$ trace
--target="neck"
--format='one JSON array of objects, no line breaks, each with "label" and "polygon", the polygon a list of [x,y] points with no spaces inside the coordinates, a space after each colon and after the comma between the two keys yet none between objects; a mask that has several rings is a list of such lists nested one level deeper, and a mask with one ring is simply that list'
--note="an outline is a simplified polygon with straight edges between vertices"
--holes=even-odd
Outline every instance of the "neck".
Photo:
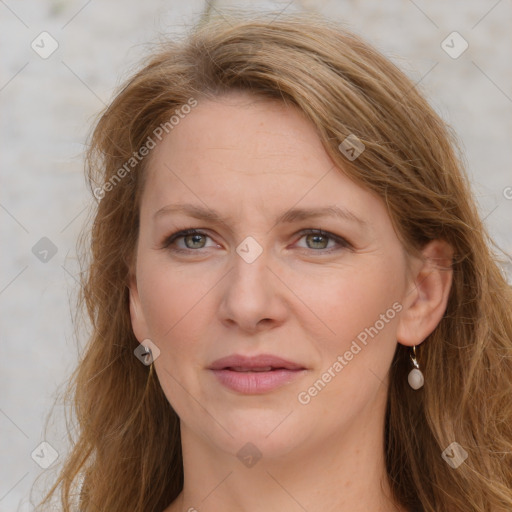
[{"label": "neck", "polygon": [[184,462],[184,488],[177,500],[164,512],[207,512],[211,511],[236,512],[242,510],[250,512],[286,511],[309,512],[365,512],[369,510],[383,512],[407,512],[392,501],[391,494],[385,468],[384,447],[384,401],[380,401],[380,411],[375,409],[376,403],[370,404],[349,427],[320,442],[312,440],[295,447],[283,456],[273,458],[271,448],[253,466],[247,467],[237,457],[227,453],[183,426],[181,430]]}]

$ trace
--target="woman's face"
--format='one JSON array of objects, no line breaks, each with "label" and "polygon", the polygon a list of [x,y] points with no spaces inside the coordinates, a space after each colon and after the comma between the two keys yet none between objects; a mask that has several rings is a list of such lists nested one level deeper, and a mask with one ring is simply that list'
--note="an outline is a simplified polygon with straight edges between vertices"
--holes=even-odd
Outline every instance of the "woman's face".
[{"label": "woman's face", "polygon": [[[405,252],[396,235],[382,200],[348,179],[329,159],[312,125],[295,109],[239,93],[200,103],[152,151],[140,213],[140,228],[134,279],[131,283],[131,312],[134,331],[139,341],[149,338],[161,351],[154,364],[162,389],[181,420],[182,430],[218,449],[235,454],[248,442],[255,446],[265,457],[278,457],[294,449],[311,449],[348,432],[383,423],[387,390],[387,374],[397,345],[397,328],[410,291]],[[190,228],[200,233],[171,238],[176,232]],[[243,359],[218,361],[231,356]],[[196,214],[209,211],[210,218]]]}]

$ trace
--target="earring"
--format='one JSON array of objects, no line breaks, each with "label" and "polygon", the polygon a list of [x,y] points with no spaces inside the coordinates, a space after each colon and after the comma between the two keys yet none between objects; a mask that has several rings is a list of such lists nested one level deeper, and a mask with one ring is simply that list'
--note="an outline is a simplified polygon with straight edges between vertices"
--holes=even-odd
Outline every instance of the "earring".
[{"label": "earring", "polygon": [[415,346],[413,346],[413,353],[410,357],[413,364],[415,368],[410,371],[408,375],[408,383],[412,389],[417,390],[421,388],[424,384],[424,378],[423,374],[419,368],[419,365],[416,358],[416,353]]},{"label": "earring", "polygon": [[145,351],[142,357],[144,358],[144,365],[149,366],[149,370],[148,375],[146,381],[144,395],[145,396],[148,391],[150,382],[152,380],[154,371],[154,367],[152,353],[151,349],[149,347],[145,347]]},{"label": "earring", "polygon": [[142,357],[144,361],[142,362],[147,366],[152,365],[153,359],[152,352],[150,348],[150,347],[143,345],[144,349],[144,351],[142,355],[140,356]]}]

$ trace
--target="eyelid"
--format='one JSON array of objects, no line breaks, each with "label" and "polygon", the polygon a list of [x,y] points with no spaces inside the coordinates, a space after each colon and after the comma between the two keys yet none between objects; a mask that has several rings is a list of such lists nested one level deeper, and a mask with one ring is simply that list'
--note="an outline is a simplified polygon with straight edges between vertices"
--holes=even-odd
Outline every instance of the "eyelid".
[{"label": "eyelid", "polygon": [[[338,247],[327,249],[316,249],[300,248],[300,249],[321,254],[328,254],[344,248],[345,249],[353,249],[353,245],[345,238],[325,230],[314,228],[308,228],[300,231],[295,235],[300,235],[297,241],[309,234],[318,234],[336,242]],[[197,234],[211,239],[213,238],[200,228],[189,228],[177,231],[165,238],[161,245],[161,249],[168,249],[172,243],[186,236]],[[199,251],[206,248],[194,249],[184,249],[176,247],[170,250],[177,252],[186,253],[200,252]]]},{"label": "eyelid", "polygon": [[328,253],[336,251],[342,248],[349,249],[353,249],[353,245],[345,238],[325,230],[314,228],[310,228],[302,230],[298,233],[300,235],[299,240],[303,237],[309,234],[314,234],[321,235],[337,243],[339,247],[327,249],[320,250],[310,249],[304,248],[307,250],[316,252],[321,253]]},{"label": "eyelid", "polygon": [[[171,244],[177,240],[195,234],[204,236],[212,239],[212,237],[205,232],[204,232],[199,228],[189,228],[181,230],[175,232],[164,239],[161,245],[161,249],[168,249]],[[197,252],[200,250],[188,249],[174,248],[175,251],[180,252]]]}]

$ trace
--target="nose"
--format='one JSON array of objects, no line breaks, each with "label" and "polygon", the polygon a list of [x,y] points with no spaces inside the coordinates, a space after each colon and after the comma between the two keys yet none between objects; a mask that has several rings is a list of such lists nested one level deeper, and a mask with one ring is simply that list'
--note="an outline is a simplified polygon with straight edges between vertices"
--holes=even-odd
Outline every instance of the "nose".
[{"label": "nose", "polygon": [[270,259],[267,255],[267,251],[263,251],[258,258],[250,262],[235,252],[233,256],[233,266],[223,281],[222,296],[218,313],[223,324],[230,328],[235,328],[248,333],[255,333],[262,330],[274,328],[283,324],[288,313],[286,294],[287,288],[279,278],[278,273],[270,267],[271,263]]}]

